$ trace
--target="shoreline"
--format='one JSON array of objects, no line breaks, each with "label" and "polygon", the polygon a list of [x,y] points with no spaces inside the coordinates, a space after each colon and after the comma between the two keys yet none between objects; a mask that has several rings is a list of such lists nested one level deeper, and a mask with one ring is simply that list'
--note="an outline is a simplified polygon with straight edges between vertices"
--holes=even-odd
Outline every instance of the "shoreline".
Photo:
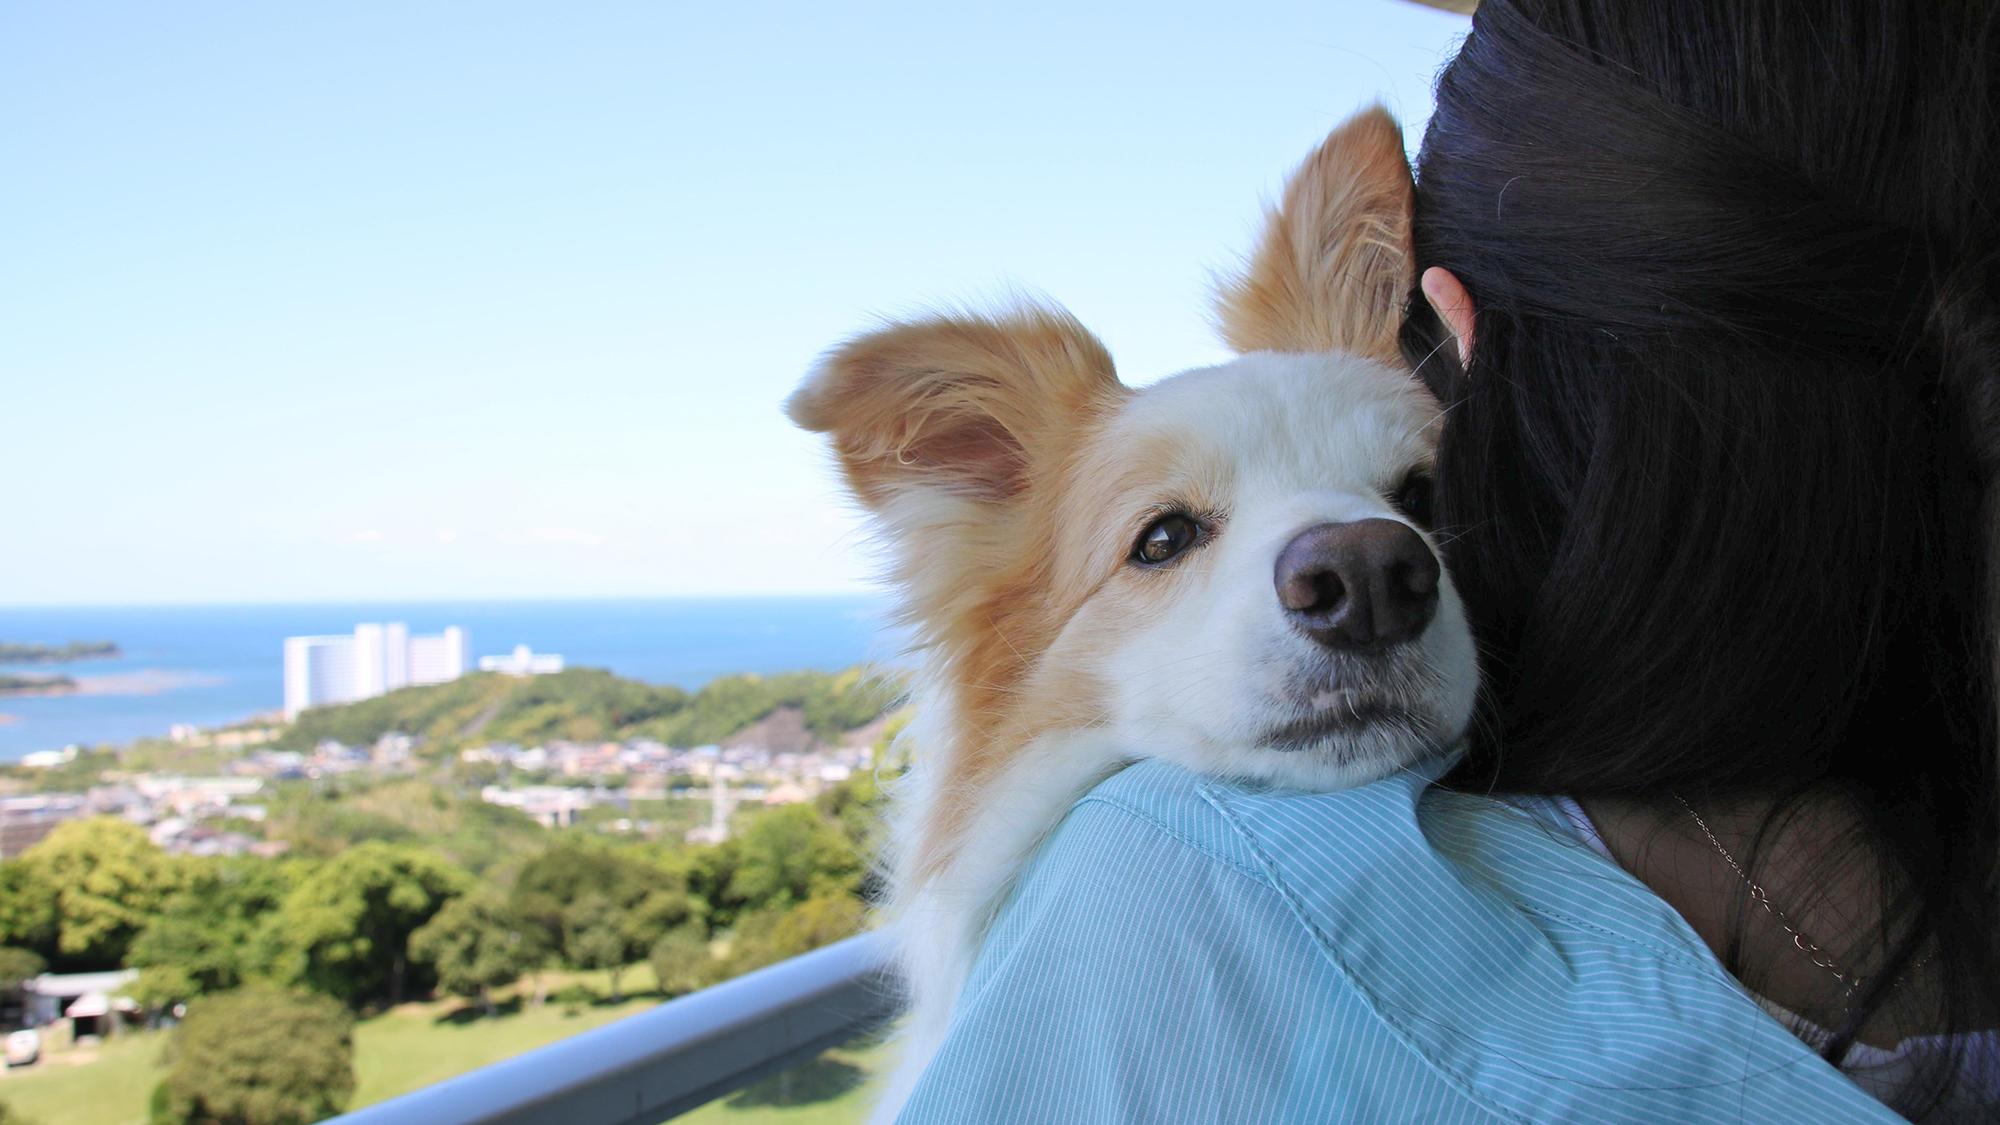
[{"label": "shoreline", "polygon": [[121,659],[125,655],[123,649],[115,642],[71,642],[60,645],[33,643],[0,642],[0,665],[19,667],[43,667],[100,660]]},{"label": "shoreline", "polygon": [[402,620],[418,631],[454,624],[466,628],[476,654],[504,652],[515,642],[531,643],[536,651],[565,654],[570,667],[602,668],[626,679],[693,692],[714,680],[748,672],[772,675],[806,669],[837,669],[870,662],[895,667],[907,640],[886,619],[885,599],[862,591],[799,591],[775,594],[483,598],[182,604],[155,606],[38,607],[10,622],[0,613],[0,627],[17,634],[116,637],[126,655],[123,660],[42,668],[0,668],[21,677],[62,672],[79,682],[77,691],[0,696],[0,710],[19,719],[0,728],[0,761],[67,745],[121,745],[140,738],[165,738],[173,726],[219,727],[254,720],[282,699],[281,639],[293,635],[349,635],[357,622]]},{"label": "shoreline", "polygon": [[212,686],[226,682],[223,677],[196,672],[165,669],[141,669],[133,671],[69,677],[64,678],[69,682],[39,687],[27,687],[16,689],[0,689],[0,697],[11,695],[22,697],[81,696],[152,696],[187,687]]},{"label": "shoreline", "polygon": [[80,687],[73,678],[51,678],[45,682],[24,682],[0,686],[0,699],[17,698],[42,698],[66,696],[80,693]]}]

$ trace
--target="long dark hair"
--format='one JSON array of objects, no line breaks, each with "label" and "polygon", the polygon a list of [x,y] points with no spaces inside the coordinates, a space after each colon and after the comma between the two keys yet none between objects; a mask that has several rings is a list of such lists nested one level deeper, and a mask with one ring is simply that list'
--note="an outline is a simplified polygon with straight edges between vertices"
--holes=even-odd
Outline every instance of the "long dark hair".
[{"label": "long dark hair", "polygon": [[1884,913],[1863,933],[1815,936],[1870,954],[1870,981],[1823,1049],[1834,1062],[1915,963],[1944,981],[1942,1026],[1967,1031],[2000,1013],[2000,771],[1996,735],[1989,489],[2000,466],[2000,298],[1996,298],[2000,22],[1989,0],[1484,0],[1465,46],[1443,73],[1417,167],[1416,261],[1454,270],[1478,306],[1472,356],[1462,368],[1421,299],[1413,300],[1404,348],[1449,408],[1440,453],[1439,515],[1482,648],[1488,693],[1473,751],[1453,779],[1461,787],[1602,797],[1774,798],[1774,819],[1809,795],[1835,795],[1859,811],[1855,842],[1884,872]]}]

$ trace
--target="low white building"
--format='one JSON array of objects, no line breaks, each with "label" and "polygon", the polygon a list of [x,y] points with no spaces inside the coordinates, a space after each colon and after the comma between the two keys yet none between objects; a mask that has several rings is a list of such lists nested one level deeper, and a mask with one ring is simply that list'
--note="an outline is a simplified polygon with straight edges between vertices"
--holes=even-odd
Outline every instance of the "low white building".
[{"label": "low white building", "polygon": [[591,807],[595,803],[589,793],[583,789],[546,786],[532,786],[514,789],[488,785],[481,789],[481,798],[485,803],[518,809],[547,828],[567,827],[574,824],[578,813]]},{"label": "low white building", "polygon": [[517,676],[543,675],[561,672],[566,664],[561,654],[534,653],[527,644],[516,645],[511,654],[500,656],[481,656],[477,665],[481,671]]},{"label": "low white building", "polygon": [[43,974],[25,982],[22,989],[26,1006],[27,1026],[39,1027],[51,1025],[62,1019],[70,1019],[73,1038],[108,1035],[121,1023],[138,1014],[138,1005],[120,993],[138,977],[138,971],[128,969],[93,973]]},{"label": "low white building", "polygon": [[264,780],[253,776],[192,777],[173,775],[144,775],[132,781],[133,789],[157,807],[170,810],[174,815],[193,818],[216,813],[228,808],[234,801],[254,795],[263,789]]},{"label": "low white building", "polygon": [[407,686],[449,682],[465,674],[469,666],[469,640],[463,627],[451,626],[434,635],[411,635],[403,622],[359,624],[352,635],[302,636],[284,639],[284,713],[289,721],[308,708],[371,698]]}]

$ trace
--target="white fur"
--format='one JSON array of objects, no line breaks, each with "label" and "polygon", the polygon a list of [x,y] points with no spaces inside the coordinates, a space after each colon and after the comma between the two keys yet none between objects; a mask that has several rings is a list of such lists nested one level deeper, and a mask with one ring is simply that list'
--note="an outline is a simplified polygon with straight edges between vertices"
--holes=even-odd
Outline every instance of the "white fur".
[{"label": "white fur", "polygon": [[[1091,439],[1111,450],[1172,448],[1171,464],[1128,466],[1140,478],[1158,477],[1159,505],[1183,501],[1175,492],[1194,487],[1219,518],[1213,539],[1167,569],[1112,574],[1150,610],[1127,619],[1084,606],[1036,659],[1038,667],[1094,677],[1109,685],[1100,722],[1042,733],[979,786],[977,809],[941,874],[921,879],[918,832],[958,776],[958,756],[979,716],[960,714],[949,660],[936,650],[920,670],[912,772],[894,794],[891,910],[913,1008],[898,1070],[877,1110],[877,1120],[893,1119],[949,1030],[954,1006],[992,919],[1033,850],[1088,788],[1127,761],[1158,756],[1201,772],[1309,789],[1339,788],[1375,780],[1445,748],[1469,722],[1476,684],[1473,649],[1462,607],[1447,575],[1440,583],[1438,610],[1426,631],[1377,672],[1342,665],[1290,625],[1275,597],[1276,556],[1296,534],[1316,524],[1401,516],[1387,499],[1411,467],[1428,460],[1438,408],[1406,375],[1379,363],[1345,356],[1253,353],[1221,366],[1185,373],[1132,394]],[[944,581],[995,549],[995,507],[916,482],[877,512],[904,581]],[[1313,711],[1350,704],[1356,678],[1394,678],[1414,717],[1410,727],[1331,736],[1321,747],[1283,750],[1260,744],[1259,735]],[[1102,511],[1106,525],[1128,525],[1135,511]]]},{"label": "white fur", "polygon": [[[1379,364],[1344,356],[1253,353],[1220,367],[1186,373],[1135,398],[1118,427],[1138,432],[1170,428],[1195,436],[1206,447],[1189,453],[1227,467],[1227,523],[1211,544],[1188,559],[1173,608],[1136,629],[1113,660],[1117,728],[1159,756],[1204,773],[1238,776],[1304,789],[1338,789],[1374,780],[1439,747],[1436,742],[1361,739],[1352,761],[1258,745],[1259,734],[1304,710],[1342,706],[1341,684],[1306,685],[1320,648],[1290,626],[1275,598],[1273,576],[1277,555],[1296,535],[1314,525],[1383,518],[1409,523],[1386,499],[1411,465],[1427,459],[1437,407],[1403,376]],[[1408,655],[1413,674],[1436,678],[1417,694],[1438,739],[1455,739],[1469,719],[1478,678],[1462,603],[1445,573],[1435,617]]]}]

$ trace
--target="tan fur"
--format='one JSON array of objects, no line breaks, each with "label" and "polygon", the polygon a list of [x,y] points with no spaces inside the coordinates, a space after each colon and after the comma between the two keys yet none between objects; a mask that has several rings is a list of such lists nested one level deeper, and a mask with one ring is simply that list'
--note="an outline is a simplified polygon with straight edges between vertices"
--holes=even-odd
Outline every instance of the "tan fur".
[{"label": "tan fur", "polygon": [[787,407],[801,427],[827,432],[854,494],[879,511],[894,502],[901,487],[947,480],[960,497],[961,512],[932,518],[926,536],[898,559],[896,578],[905,595],[903,613],[932,657],[951,669],[949,703],[960,735],[951,746],[925,748],[949,760],[954,783],[927,812],[914,846],[915,878],[932,874],[956,855],[956,832],[981,784],[1004,763],[1004,753],[1057,726],[1089,725],[1092,710],[1075,684],[1043,685],[1032,708],[1017,707],[1032,665],[1090,589],[1087,577],[1060,576],[1048,544],[1063,538],[1052,506],[1068,490],[1070,466],[1092,424],[1127,395],[1101,343],[1066,313],[1030,306],[999,317],[939,318],[891,327],[838,348]]},{"label": "tan fur", "polygon": [[[1135,427],[1129,420],[1136,393],[1119,383],[1103,345],[1065,312],[1026,306],[999,315],[938,317],[888,326],[832,350],[787,406],[797,424],[826,434],[852,493],[869,509],[891,555],[890,577],[922,658],[913,736],[918,764],[895,799],[890,873],[893,913],[918,921],[900,947],[916,1000],[913,1047],[880,1113],[889,1116],[937,1040],[980,930],[1004,886],[986,875],[1016,861],[1096,778],[1096,751],[1075,744],[1107,727],[1119,684],[1108,671],[1137,624],[1170,617],[1176,593],[1212,564],[1199,557],[1172,571],[1141,572],[1130,565],[1131,548],[1166,494],[1196,511],[1224,507],[1232,493],[1233,457],[1198,453],[1187,429]],[[1378,109],[1342,125],[1295,176],[1245,277],[1219,294],[1224,333],[1239,350],[1344,351],[1395,360],[1394,330],[1408,285],[1409,175],[1394,122]],[[1286,443],[1319,439],[1258,434],[1233,443]],[[1400,395],[1422,393],[1385,369]]]},{"label": "tan fur", "polygon": [[961,484],[969,496],[1001,500],[1031,485],[1034,472],[1052,465],[1050,457],[1080,425],[1123,393],[1103,345],[1070,316],[1058,310],[1029,307],[998,317],[933,318],[894,326],[846,343],[823,361],[821,375],[800,389],[787,406],[792,419],[806,429],[830,433],[850,485],[871,504],[911,474],[942,473]]},{"label": "tan fur", "polygon": [[1290,178],[1280,207],[1268,214],[1263,235],[1242,276],[1222,285],[1217,300],[1221,332],[1235,351],[1348,352],[1397,364],[1399,312],[1415,281],[1410,244],[1412,188],[1399,125],[1379,106],[1363,111],[1335,130]]},{"label": "tan fur", "polygon": [[[1091,440],[1095,426],[1129,396],[1101,343],[1066,312],[1026,306],[998,316],[937,317],[890,326],[837,347],[787,405],[791,418],[804,428],[827,433],[852,491],[880,516],[917,488],[949,487],[956,504],[930,502],[915,520],[888,518],[901,547],[892,577],[903,592],[902,614],[932,662],[947,669],[948,746],[925,746],[924,753],[944,760],[953,783],[939,792],[906,845],[904,878],[924,879],[951,865],[964,822],[984,783],[1006,765],[1007,756],[1049,730],[1088,727],[1099,717],[1092,684],[1036,672],[1057,636],[1120,570],[1135,528],[1105,527],[1096,514],[1118,510],[1119,464],[1172,464],[1172,450],[1104,449]],[[1376,106],[1344,121],[1294,173],[1243,276],[1219,289],[1218,308],[1223,335],[1237,351],[1348,352],[1395,361],[1400,307],[1414,274],[1409,249],[1411,182],[1398,124]],[[1111,596],[1112,605],[1143,597],[1158,584]]]}]

